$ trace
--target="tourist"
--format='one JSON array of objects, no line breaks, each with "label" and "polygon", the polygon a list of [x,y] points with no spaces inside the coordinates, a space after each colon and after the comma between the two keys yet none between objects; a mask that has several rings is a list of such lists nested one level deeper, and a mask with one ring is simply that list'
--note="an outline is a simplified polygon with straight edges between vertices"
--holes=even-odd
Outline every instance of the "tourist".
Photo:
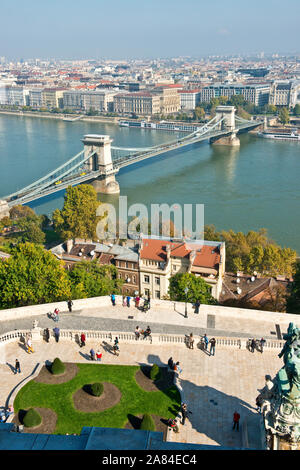
[{"label": "tourist", "polygon": [[193,333],[190,333],[189,337],[188,338],[188,345],[189,349],[194,349],[194,342]]},{"label": "tourist", "polygon": [[192,414],[192,412],[187,409],[187,405],[186,403],[182,403],[181,406],[182,421],[182,425],[186,424],[185,423],[185,419],[186,421],[187,415],[188,413]]},{"label": "tourist", "polygon": [[250,345],[250,349],[253,354],[256,348],[256,340],[254,339],[253,338]]},{"label": "tourist", "polygon": [[7,421],[8,417],[14,414],[14,409],[12,405],[10,404],[8,408],[5,411],[5,415]]},{"label": "tourist", "polygon": [[141,297],[137,296],[135,298],[135,306],[138,310],[139,308],[139,306],[140,298]]},{"label": "tourist", "polygon": [[239,431],[239,426],[240,414],[236,411],[235,410],[233,417],[233,429],[232,427],[233,431],[236,427],[237,431]]},{"label": "tourist", "polygon": [[263,349],[266,342],[267,341],[263,338],[261,338],[260,343],[260,352],[263,353]]},{"label": "tourist", "polygon": [[71,299],[69,299],[67,303],[69,311],[70,312],[72,312],[72,309],[73,303]]},{"label": "tourist", "polygon": [[126,298],[127,307],[130,307],[130,301],[131,297],[128,295]]},{"label": "tourist", "polygon": [[177,372],[182,373],[182,368],[181,370],[180,364],[179,362],[175,362],[177,363],[173,365],[173,370]]},{"label": "tourist", "polygon": [[21,373],[20,364],[19,360],[17,359],[16,358],[15,365],[15,369],[14,374]]},{"label": "tourist", "polygon": [[113,350],[115,355],[119,355],[119,341],[117,336],[114,341]]},{"label": "tourist", "polygon": [[53,330],[56,342],[59,342],[60,330],[58,327],[55,327]]},{"label": "tourist", "polygon": [[173,429],[174,432],[178,433],[179,431],[179,430],[176,419],[170,418],[168,420],[168,426],[172,429]]},{"label": "tourist", "polygon": [[113,293],[111,296],[111,301],[113,306],[117,305],[116,304],[116,301],[115,296]]},{"label": "tourist", "polygon": [[97,361],[101,362],[102,358],[102,353],[98,350],[97,349],[96,356]]},{"label": "tourist", "polygon": [[171,370],[173,370],[174,362],[172,357],[170,357],[168,361],[168,365]]},{"label": "tourist", "polygon": [[86,337],[84,333],[82,333],[80,338],[81,342],[80,347],[81,347],[85,346],[86,338]]},{"label": "tourist", "polygon": [[96,358],[96,355],[94,350],[95,349],[91,348],[90,353],[90,357],[93,362]]},{"label": "tourist", "polygon": [[213,355],[214,357],[215,353],[215,348],[216,342],[215,338],[213,338],[209,341],[210,345],[210,355]]},{"label": "tourist", "polygon": [[201,301],[197,300],[194,305],[195,307],[194,313],[197,314],[199,313],[200,303],[200,302]]},{"label": "tourist", "polygon": [[207,350],[209,341],[207,336],[206,333],[205,333],[203,337],[204,344],[204,348],[206,352]]},{"label": "tourist", "polygon": [[143,334],[144,338],[142,339],[146,339],[146,338],[151,336],[151,331],[150,326],[147,326],[147,328],[144,332]]},{"label": "tourist", "polygon": [[32,353],[34,352],[31,339],[29,338],[27,342],[27,353]]},{"label": "tourist", "polygon": [[50,337],[50,333],[49,328],[46,328],[45,331],[45,339],[47,343],[49,343]]},{"label": "tourist", "polygon": [[127,306],[126,297],[124,294],[122,297],[122,303],[123,307],[126,307]]},{"label": "tourist", "polygon": [[147,298],[148,308],[150,311],[150,294],[148,294]]},{"label": "tourist", "polygon": [[136,340],[139,340],[140,336],[140,330],[138,325],[135,330],[135,336]]},{"label": "tourist", "polygon": [[57,308],[55,308],[54,312],[54,316],[53,318],[55,322],[58,322],[59,320],[59,309]]}]

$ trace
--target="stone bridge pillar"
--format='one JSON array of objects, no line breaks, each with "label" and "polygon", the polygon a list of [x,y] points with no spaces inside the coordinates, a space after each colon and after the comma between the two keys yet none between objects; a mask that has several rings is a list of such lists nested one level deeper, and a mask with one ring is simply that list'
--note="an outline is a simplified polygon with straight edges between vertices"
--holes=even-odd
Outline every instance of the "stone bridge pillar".
[{"label": "stone bridge pillar", "polygon": [[237,136],[237,131],[235,124],[235,114],[236,110],[234,106],[216,106],[216,120],[218,121],[222,119],[224,120],[217,127],[220,131],[224,131],[224,136],[217,137],[210,139],[210,143],[220,145],[240,146],[240,142]]},{"label": "stone bridge pillar", "polygon": [[88,170],[96,171],[100,171],[101,173],[98,178],[93,180],[92,183],[97,192],[109,194],[115,194],[120,192],[119,185],[115,178],[117,171],[113,168],[113,164],[111,156],[111,144],[112,140],[108,135],[104,135],[88,134],[90,135],[85,135],[82,141],[84,145],[84,155],[86,156],[91,153],[96,152],[86,164]]}]

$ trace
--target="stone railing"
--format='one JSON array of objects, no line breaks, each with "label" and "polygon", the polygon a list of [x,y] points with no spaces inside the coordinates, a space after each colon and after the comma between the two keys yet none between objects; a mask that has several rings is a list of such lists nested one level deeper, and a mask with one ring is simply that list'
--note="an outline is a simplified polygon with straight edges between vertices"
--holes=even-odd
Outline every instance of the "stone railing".
[{"label": "stone railing", "polygon": [[[134,332],[130,332],[86,330],[74,330],[60,329],[60,339],[73,341],[79,344],[81,332],[85,333],[87,341],[104,341],[112,343],[115,337],[118,337],[120,343],[136,344],[137,340]],[[23,341],[29,333],[33,342],[43,340],[44,333],[44,329],[37,327],[30,330],[16,330],[0,335],[0,345],[18,340]],[[152,344],[161,345],[174,344],[184,346],[187,344],[187,335],[153,333],[145,339]],[[248,345],[248,339],[235,337],[221,337],[215,336],[216,342],[216,347],[235,349],[247,349]],[[281,340],[266,340],[264,350],[282,349],[285,341]],[[203,344],[201,336],[194,336],[195,346],[201,349]],[[54,341],[54,333],[50,328],[50,341]]]}]

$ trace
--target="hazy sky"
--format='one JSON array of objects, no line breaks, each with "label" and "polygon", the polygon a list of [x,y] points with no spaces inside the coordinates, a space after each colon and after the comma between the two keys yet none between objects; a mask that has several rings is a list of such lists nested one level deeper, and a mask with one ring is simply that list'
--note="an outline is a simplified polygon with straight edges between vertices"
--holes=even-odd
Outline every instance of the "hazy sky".
[{"label": "hazy sky", "polygon": [[183,56],[199,56],[209,54],[219,55],[236,53],[267,52],[299,52],[300,0],[132,0],[0,0],[0,56],[15,58],[51,57],[68,59],[85,58],[146,58]]}]

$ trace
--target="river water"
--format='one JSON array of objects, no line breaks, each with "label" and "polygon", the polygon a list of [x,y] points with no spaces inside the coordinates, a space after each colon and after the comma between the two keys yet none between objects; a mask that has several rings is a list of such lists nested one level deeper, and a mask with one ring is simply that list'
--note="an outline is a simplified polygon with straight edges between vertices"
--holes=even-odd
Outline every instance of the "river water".
[{"label": "river water", "polygon": [[[237,148],[209,145],[207,141],[179,150],[174,151],[122,169],[116,177],[120,185],[121,195],[128,197],[128,205],[143,203],[149,207],[151,203],[204,204],[205,224],[214,224],[217,229],[233,230],[246,232],[252,229],[266,228],[271,238],[282,246],[288,246],[300,252],[300,143],[262,139],[254,135],[246,134],[240,136],[241,146]],[[107,134],[113,138],[113,145],[122,147],[148,147],[174,139],[174,134],[162,131],[123,128],[113,124],[77,121],[73,123],[50,119],[4,115],[0,115],[0,198],[15,191],[40,178],[63,163],[84,148],[81,140],[85,134]],[[38,213],[51,214],[55,208],[62,208],[64,191],[29,204]],[[101,195],[99,199],[117,202],[117,196],[106,198]]]}]

